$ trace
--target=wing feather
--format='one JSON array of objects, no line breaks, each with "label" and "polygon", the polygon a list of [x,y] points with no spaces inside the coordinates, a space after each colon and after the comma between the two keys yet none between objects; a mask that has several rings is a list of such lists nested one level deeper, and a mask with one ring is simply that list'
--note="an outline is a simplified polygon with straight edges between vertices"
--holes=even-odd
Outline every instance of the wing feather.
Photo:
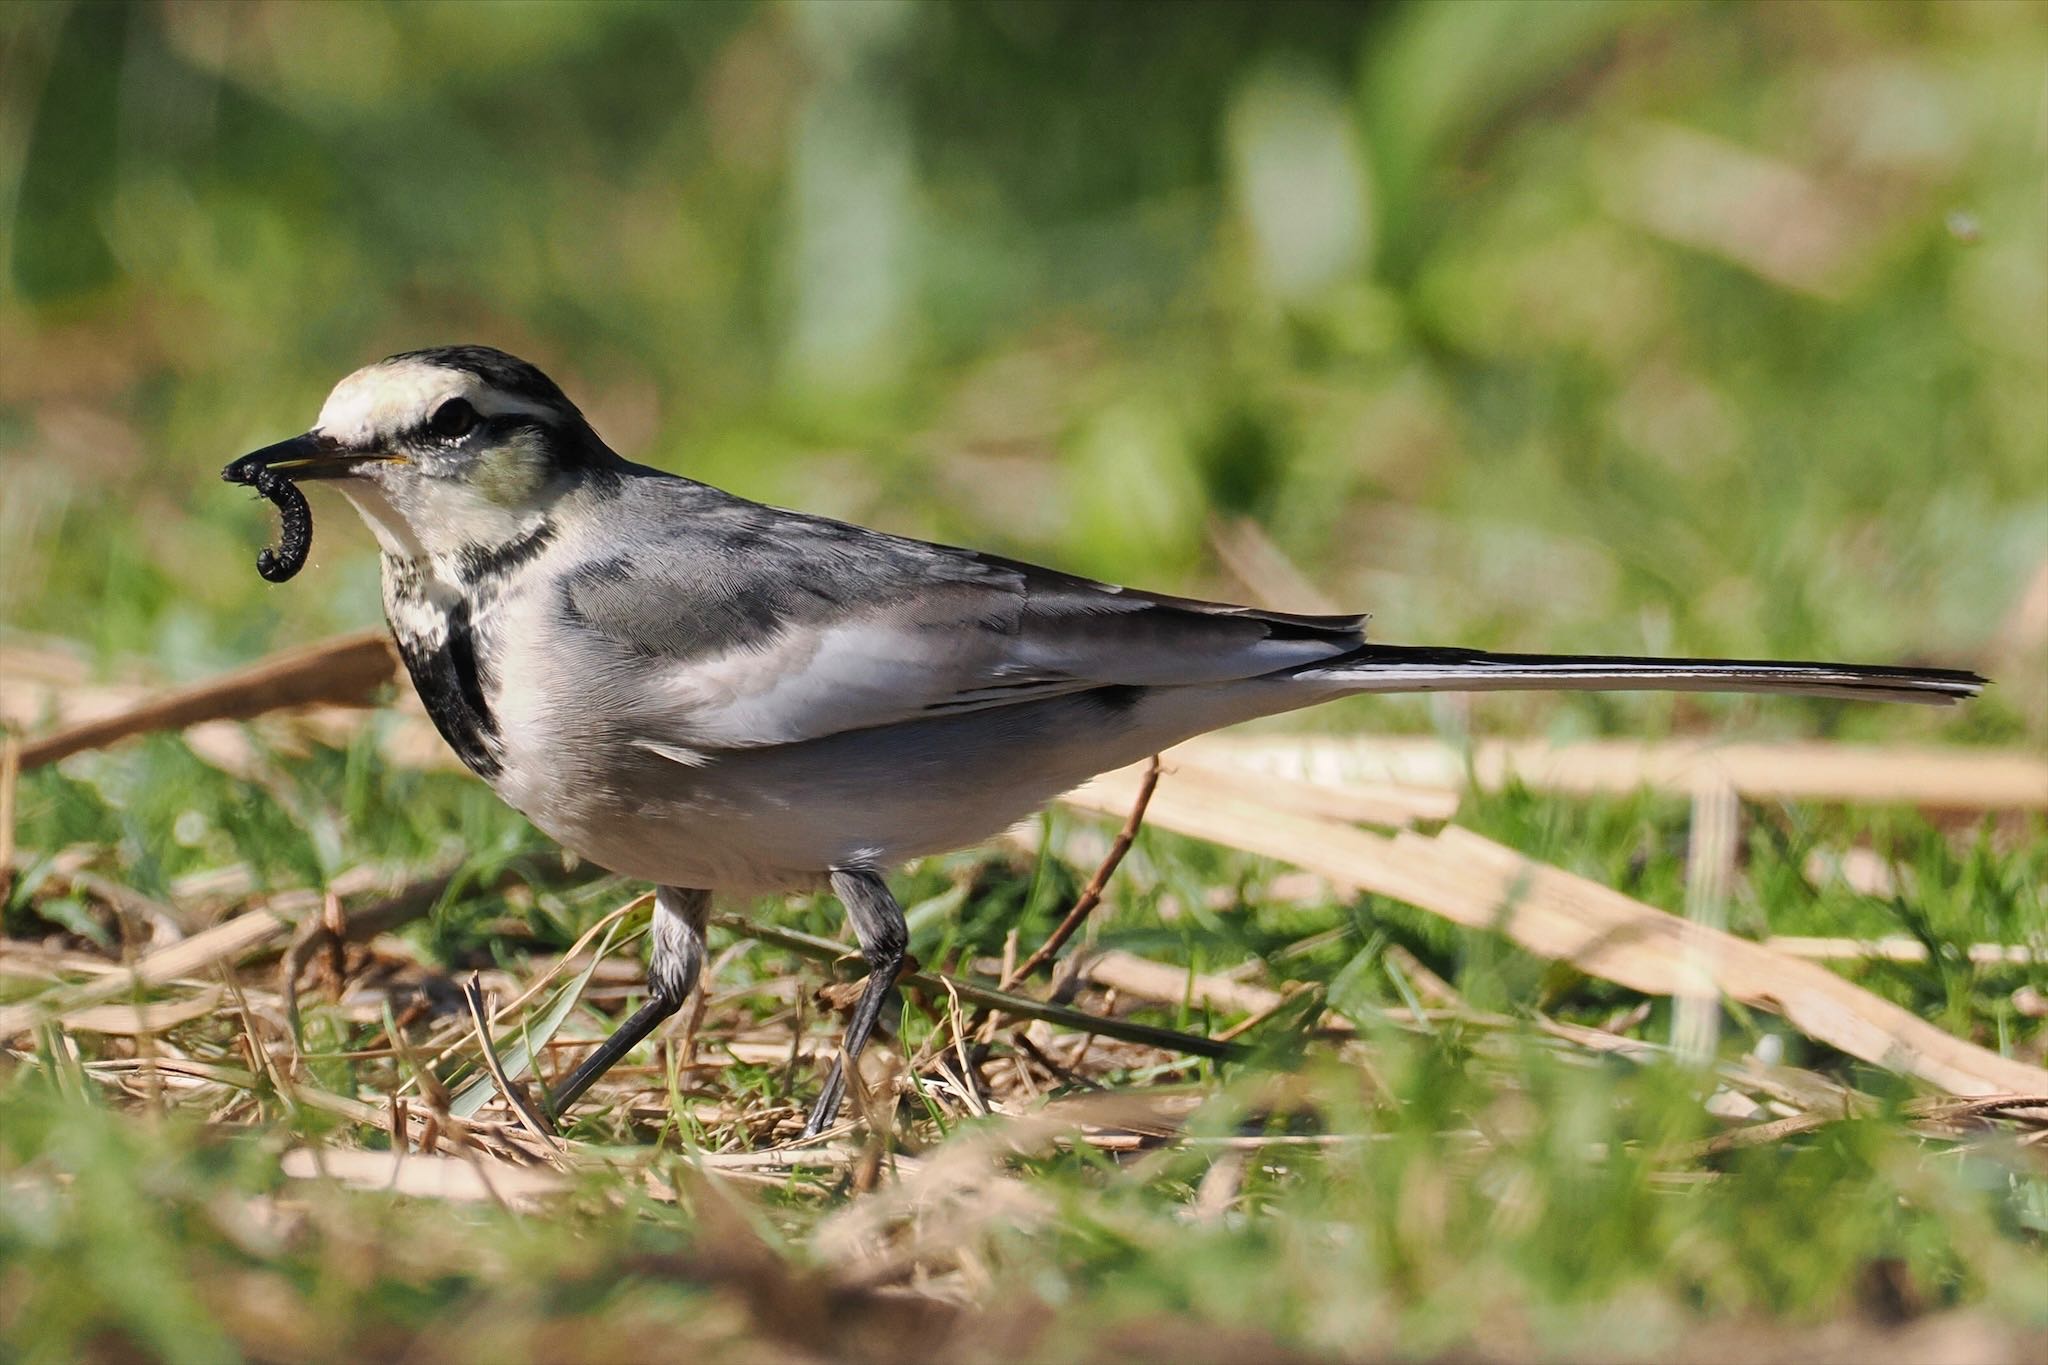
[{"label": "wing feather", "polygon": [[1339,656],[1362,641],[1363,617],[1296,615],[1145,593],[1001,558],[897,537],[721,496],[697,499],[667,522],[674,529],[644,554],[596,556],[563,579],[562,613],[611,653],[595,664],[613,687],[632,687],[637,710],[648,718],[646,743],[700,751],[792,743],[931,716],[1001,708],[1104,687],[1171,687],[1247,678]]}]

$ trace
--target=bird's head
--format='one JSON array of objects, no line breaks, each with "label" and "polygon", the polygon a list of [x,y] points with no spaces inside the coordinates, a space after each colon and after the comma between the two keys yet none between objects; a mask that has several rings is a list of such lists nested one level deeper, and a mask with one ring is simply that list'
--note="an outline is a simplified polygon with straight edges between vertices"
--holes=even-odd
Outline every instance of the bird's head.
[{"label": "bird's head", "polygon": [[623,465],[554,382],[525,361],[491,347],[453,346],[402,353],[354,372],[334,387],[311,431],[240,458],[224,473],[240,482],[266,468],[298,482],[330,479],[355,504],[388,554],[415,559],[510,540],[530,529],[561,496]]}]

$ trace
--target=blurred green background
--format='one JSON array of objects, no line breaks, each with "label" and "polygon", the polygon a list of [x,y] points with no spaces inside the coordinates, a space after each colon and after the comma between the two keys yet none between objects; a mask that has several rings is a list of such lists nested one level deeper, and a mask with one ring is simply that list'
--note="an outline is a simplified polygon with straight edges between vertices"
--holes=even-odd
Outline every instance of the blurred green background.
[{"label": "blurred green background", "polygon": [[[1382,638],[1491,646],[1940,662],[1990,671],[2001,685],[1955,711],[1748,699],[1546,697],[1354,702],[1279,724],[1781,735],[2048,746],[2048,6],[2023,0],[1938,3],[907,3],[53,3],[0,3],[0,649],[54,635],[144,675],[190,678],[379,618],[371,542],[340,501],[317,492],[313,565],[285,588],[257,578],[272,511],[216,477],[241,452],[304,429],[338,377],[392,351],[465,340],[504,346],[550,371],[622,452],[756,497],[1156,587],[1303,609],[1371,609]],[[1707,1072],[1587,1066],[1533,1033],[1495,1050],[1459,1026],[1394,1038],[1382,1011],[1415,1003],[1396,947],[1479,1003],[1665,1040],[1669,1012],[1376,897],[1278,895],[1279,867],[1146,830],[1090,930],[1158,960],[1313,985],[1374,1040],[1369,1112],[1351,1073],[1308,1068],[1344,1146],[1263,1151],[1228,1217],[1208,1217],[1212,1148],[1123,1169],[1081,1154],[1019,1172],[1059,1217],[994,1245],[992,1302],[1059,1319],[1044,1355],[1196,1358],[1248,1328],[1317,1353],[1652,1358],[1694,1319],[1787,1324],[1958,1307],[2040,1329],[2047,1201],[2036,1148],[1926,1146],[1890,1114],[1706,1164],[1672,1155],[1721,1127],[1702,1107]],[[276,1155],[325,1127],[257,1075],[166,1104],[86,1077],[126,1043],[50,1031],[0,1066],[0,1359],[636,1358],[761,1359],[760,1337],[672,1259],[694,1213],[648,1207],[629,1164],[542,1220],[296,1187]],[[344,750],[285,751],[230,774],[168,736],[28,774],[0,930],[25,947],[133,951],[127,910],[51,871],[63,858],[197,923],[219,910],[207,877],[240,868],[255,891],[332,886],[353,869],[455,870],[433,917],[411,928],[423,984],[472,967],[528,971],[628,893],[559,857],[477,782],[386,765],[369,730]],[[1970,830],[1897,811],[1753,802],[1729,922],[1742,933],[1911,934],[1929,961],[1843,967],[1897,1004],[2006,1055],[2041,1059],[2040,968],[1967,966],[1972,942],[2043,943],[2043,824],[1998,812]],[[1512,791],[1468,798],[1460,820],[1519,849],[1676,910],[1687,892],[1688,805],[1668,795],[1583,801]],[[1042,939],[1095,859],[1060,815],[1030,859],[1002,849],[925,862],[899,879],[928,964]],[[757,1146],[745,1122],[811,1084],[784,1065],[708,1068],[654,1134],[620,1109],[585,1131],[639,1148]],[[380,1099],[397,1085],[379,1030],[310,992],[306,1038],[320,1083]],[[822,973],[718,930],[719,1022],[783,1008],[761,986]],[[799,1266],[845,1197],[834,1172],[760,1196]],[[164,1046],[237,1069],[248,1007],[190,1020]],[[1898,894],[1864,895],[1811,871],[1813,854],[1868,849],[1900,868]],[[1792,1061],[1898,1103],[1901,1084],[1792,1037]],[[1126,1347],[1105,1323],[1184,1320],[1199,1348]],[[1786,1044],[1773,1015],[1729,1015],[1722,1054]],[[1263,1075],[1253,1066],[1200,1125],[1229,1134]],[[840,933],[837,908],[798,897],[774,921]],[[1757,1358],[1756,1339],[1732,1336],[1690,1359]],[[1260,1025],[1290,1067],[1289,1015]],[[0,982],[0,999],[45,988],[33,971]],[[1902,1281],[1905,1309],[1859,1307]]]},{"label": "blurred green background", "polygon": [[[0,10],[0,546],[0,620],[192,675],[377,617],[374,555],[340,501],[321,502],[313,572],[278,590],[252,572],[269,510],[214,478],[229,457],[305,427],[336,378],[393,350],[464,340],[505,346],[550,370],[622,452],[765,499],[1178,591],[1375,611],[1380,637],[1496,646],[1943,661],[2000,673],[1991,702],[1948,717],[1779,704],[1745,713],[1752,729],[2038,741],[2048,732],[2037,675],[2048,630],[2047,8],[2035,3],[1091,3],[177,3],[11,4]],[[1486,728],[1605,729],[1671,703],[1497,700],[1479,712]],[[1426,723],[1421,702],[1324,720]]]}]

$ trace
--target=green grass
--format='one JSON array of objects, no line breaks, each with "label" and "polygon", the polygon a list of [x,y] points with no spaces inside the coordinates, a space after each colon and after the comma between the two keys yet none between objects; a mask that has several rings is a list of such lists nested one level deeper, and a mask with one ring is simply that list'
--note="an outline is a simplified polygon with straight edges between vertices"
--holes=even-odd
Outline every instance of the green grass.
[{"label": "green grass", "polygon": [[[170,6],[15,4],[0,13],[0,655],[56,638],[105,675],[180,682],[378,619],[374,555],[339,501],[318,502],[313,566],[284,589],[250,572],[271,512],[215,478],[230,457],[306,426],[334,378],[388,351],[460,339],[497,343],[540,361],[627,454],[762,498],[1171,590],[1308,608],[1293,575],[1226,556],[1214,523],[1253,525],[1316,593],[1372,612],[1381,638],[1512,648],[1884,659],[1981,667],[1998,686],[1956,711],[1648,698],[1396,699],[1323,708],[1286,727],[1469,735],[1817,738],[2048,752],[2048,641],[2023,604],[2048,555],[2048,224],[2040,191],[2041,7],[2031,4],[1175,5],[1034,5]],[[661,1101],[636,1116],[599,1102],[571,1130],[598,1154],[539,1212],[345,1190],[283,1174],[288,1150],[389,1140],[252,1077],[236,1010],[178,1024],[154,1046],[236,1077],[163,1095],[95,1065],[137,1052],[128,1039],[44,1028],[0,1055],[0,1358],[647,1358],[657,1356],[1574,1358],[1920,1355],[1937,1327],[2012,1358],[2048,1332],[2048,1184],[2037,1127],[1933,1123],[1897,1077],[1811,1042],[1763,1011],[1725,1011],[1716,1072],[1669,1061],[1671,1009],[1380,897],[1300,896],[1281,865],[1148,829],[1088,932],[1152,960],[1315,990],[1246,1035],[1253,1060],[1220,1066],[1098,1041],[1077,1070],[1115,1091],[1194,1086],[1184,1139],[1130,1150],[1064,1139],[954,1170],[984,1130],[928,1072],[874,1193],[846,1168],[699,1184],[692,1155],[755,1149],[818,1082],[779,1050],[832,1032],[808,994],[837,970],[720,930],[697,1071],[676,1076],[676,1036],[643,1058]],[[304,1053],[298,1084],[380,1098],[408,1072],[384,1047],[383,998],[414,1048],[458,1029],[452,980],[480,969],[503,995],[638,890],[573,864],[472,780],[389,767],[375,743],[268,749],[235,777],[164,735],[22,777],[2,931],[1,1004],[48,987],[47,945],[116,961],[146,945],[109,885],[200,923],[368,867],[454,874],[431,914],[346,963],[349,994],[310,971],[296,1041],[271,1003],[272,957],[237,973],[276,1054]],[[1971,943],[2048,944],[2048,826],[2040,815],[1748,802],[1727,916],[1736,933],[1918,938],[1929,960],[1837,969],[1961,1038],[2040,1063],[2042,968],[1970,964]],[[896,878],[925,965],[962,970],[1043,938],[1092,869],[1098,822],[1054,813],[1034,856],[1003,845],[926,861]],[[1655,794],[1576,801],[1513,789],[1466,796],[1461,824],[1658,906],[1683,908],[1688,804]],[[1747,1055],[1781,1056],[1781,1083],[1863,1095],[1859,1118],[1708,1157],[1709,1099]],[[1808,880],[1808,859],[1861,847],[1905,871],[1886,898]],[[602,973],[564,1028],[595,1037],[640,987]],[[829,900],[727,907],[815,935],[843,933]],[[1621,1027],[1649,1059],[1592,1055],[1542,1022]],[[1453,985],[1464,1007],[1411,1026],[1414,963]],[[931,1202],[847,1253],[849,1231],[903,1188]],[[1208,1033],[1236,1019],[1125,1001],[1147,1023]],[[1361,1030],[1348,1051],[1305,1034],[1320,999]],[[186,879],[235,866],[248,884],[210,899]],[[901,1252],[911,1280],[870,1283]]]},{"label": "green grass", "polygon": [[[1142,834],[1095,925],[1099,943],[1208,971],[1263,960],[1267,979],[1313,982],[1362,1029],[1363,1069],[1303,1036],[1301,1011],[1285,1012],[1247,1034],[1255,1060],[1219,1068],[1097,1047],[1089,1081],[1116,1089],[1193,1081],[1204,1096],[1181,1141],[1146,1152],[1034,1147],[971,1178],[968,1198],[1004,1211],[939,1235],[927,1269],[961,1318],[914,1349],[945,1359],[997,1323],[1032,1352],[1087,1357],[1109,1333],[1167,1350],[1166,1323],[1204,1323],[1319,1354],[1636,1356],[1666,1352],[1723,1322],[1885,1321],[1901,1284],[1912,1314],[1967,1308],[2014,1328],[2048,1322],[2038,1239],[2048,1228],[2048,1175],[2005,1126],[1933,1140],[1914,1131],[1900,1080],[1807,1043],[1768,1014],[1727,1015],[1720,1053],[1731,1062],[1772,1036],[1787,1062],[1863,1090],[1874,1109],[1804,1136],[1701,1161],[1687,1150],[1724,1128],[1702,1105],[1716,1078],[1673,1063],[1606,1060],[1482,1012],[1600,1024],[1636,998],[1388,901],[1270,901],[1274,865],[1153,831]],[[797,1112],[816,1071],[706,1057],[676,1122],[624,1119],[601,1102],[568,1131],[626,1160],[616,1172],[588,1168],[543,1217],[307,1186],[280,1174],[282,1151],[306,1141],[387,1147],[384,1133],[340,1123],[255,1083],[158,1105],[84,1077],[47,1033],[0,1088],[0,1170],[17,1195],[0,1205],[0,1331],[35,1358],[137,1350],[174,1359],[357,1355],[410,1346],[475,1359],[631,1354],[667,1327],[695,1348],[746,1355],[815,1331],[765,1307],[784,1278],[847,1273],[824,1249],[850,1196],[834,1171],[739,1187],[771,1251],[734,1270],[729,1227],[703,1241],[704,1193],[679,1172],[690,1150],[751,1150],[762,1114]],[[1757,808],[1734,917],[1743,932],[1912,933],[1949,950],[1987,934],[2040,943],[2044,836],[1955,838],[1910,815]],[[528,953],[561,949],[629,890],[561,859],[464,779],[389,772],[374,756],[331,754],[288,765],[306,819],[340,829],[339,866],[469,848],[447,901],[409,934],[431,963],[524,969]],[[178,786],[197,809],[230,810],[248,794],[168,739],[92,762],[102,781],[39,773],[23,787],[22,846],[106,848],[103,869],[174,900],[177,877],[278,841],[224,829],[158,861],[123,858],[128,792]],[[1685,805],[1654,798],[1564,803],[1515,790],[1469,800],[1465,824],[1666,906],[1682,900]],[[1048,931],[1079,879],[1060,859],[982,853],[927,862],[898,881],[929,965],[996,955],[1012,927],[1027,946]],[[2045,1033],[2010,1003],[2039,969],[1970,967],[1939,951],[1931,962],[1865,969],[1865,985],[1991,1047],[2039,1058]],[[395,1063],[339,1055],[381,1045],[382,1023],[344,1013],[315,985],[303,1003],[304,1082],[346,1095],[388,1092]],[[781,979],[825,980],[818,966],[757,945],[722,962],[706,1036],[789,1027]],[[1798,873],[1807,848],[1867,833],[1940,893],[1890,904],[1812,889]],[[1456,985],[1475,1013],[1417,1029],[1388,1021],[1410,996],[1394,945]],[[906,1156],[933,1163],[982,1126],[941,1102],[938,1123],[912,1097],[899,1136]],[[231,1013],[172,1031],[174,1054],[247,1070]],[[56,902],[29,871],[14,895],[11,930],[43,938]],[[837,909],[823,898],[760,907],[783,926],[839,934]],[[433,977],[355,958],[361,988],[381,974],[397,1010]],[[1225,907],[1161,918],[1161,903],[1222,886],[1236,892]],[[1206,1032],[1232,1020],[1159,1006],[1137,1017]],[[649,1200],[637,1172],[651,1160],[683,1199]],[[1628,1032],[1658,1043],[1672,1026],[1661,1003]],[[1198,1194],[1220,1163],[1237,1168],[1227,1202]],[[268,871],[284,886],[311,851],[283,848]],[[132,1049],[75,1033],[84,1061]],[[1056,851],[1078,818],[1060,815],[1048,827]],[[1039,1304],[1027,1331],[999,1308]],[[342,802],[384,815],[339,823]],[[104,922],[89,897],[64,913]],[[912,1010],[912,1049],[933,1022]],[[881,1310],[853,1296],[846,1321]],[[737,941],[714,930],[714,958]]]}]

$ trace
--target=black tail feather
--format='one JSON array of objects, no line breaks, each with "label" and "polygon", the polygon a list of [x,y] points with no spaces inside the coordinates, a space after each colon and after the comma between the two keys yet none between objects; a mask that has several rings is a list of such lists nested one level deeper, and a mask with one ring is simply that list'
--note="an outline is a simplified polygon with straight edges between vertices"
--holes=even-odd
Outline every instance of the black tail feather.
[{"label": "black tail feather", "polygon": [[1795,694],[1851,699],[1946,705],[1977,696],[1988,680],[1969,671],[1824,662],[1540,654],[1506,654],[1455,648],[1366,644],[1335,658],[1294,671],[1299,676],[1340,682],[1348,692],[1391,692],[1528,690],[1626,691],[1631,690]]}]

